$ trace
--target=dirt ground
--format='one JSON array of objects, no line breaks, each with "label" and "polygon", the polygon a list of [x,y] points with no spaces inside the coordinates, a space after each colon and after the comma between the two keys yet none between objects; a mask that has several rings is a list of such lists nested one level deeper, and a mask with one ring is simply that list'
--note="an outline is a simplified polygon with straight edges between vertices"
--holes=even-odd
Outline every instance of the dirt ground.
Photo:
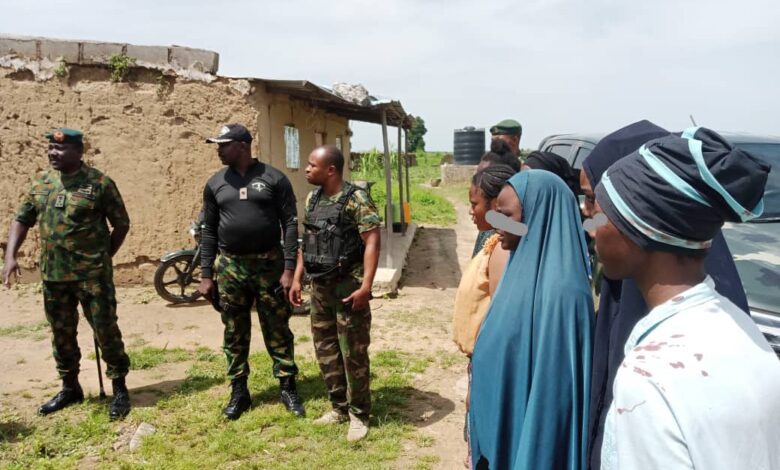
[{"label": "dirt ground", "polygon": [[[462,468],[467,451],[462,437],[466,380],[466,361],[451,340],[451,315],[455,293],[462,269],[469,260],[476,233],[463,203],[453,199],[458,215],[458,224],[450,227],[421,227],[410,252],[397,298],[372,300],[373,317],[371,353],[386,349],[398,350],[432,358],[431,366],[413,382],[416,392],[411,397],[407,411],[411,423],[430,438],[431,446],[422,448],[410,443],[397,463],[397,468],[407,468],[423,455],[435,457],[435,468],[450,469]],[[6,306],[0,318],[0,360],[0,408],[14,409],[21,415],[33,417],[38,405],[55,393],[59,387],[50,348],[49,330],[43,315],[41,295],[28,284],[12,290],[0,289],[0,305]],[[150,288],[118,288],[119,320],[127,347],[131,349],[149,346],[192,349],[203,346],[216,350],[221,346],[222,325],[218,316],[205,301],[186,306],[170,306]],[[150,389],[173,390],[184,377],[190,363],[180,362],[132,372],[127,378],[134,406],[143,406],[155,401],[156,395]],[[96,362],[88,358],[93,351],[90,327],[82,318],[79,329],[82,358],[81,382],[87,393],[98,394]],[[311,337],[308,316],[294,316],[290,324],[297,338]],[[313,350],[310,339],[296,344],[296,356],[313,357]],[[264,349],[255,317],[252,347],[256,352]]]}]

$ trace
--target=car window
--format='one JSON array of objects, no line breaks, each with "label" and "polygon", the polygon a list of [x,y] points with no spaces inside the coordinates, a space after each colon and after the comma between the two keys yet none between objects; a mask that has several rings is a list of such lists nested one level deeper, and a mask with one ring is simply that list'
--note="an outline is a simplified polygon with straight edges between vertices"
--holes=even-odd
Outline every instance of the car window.
[{"label": "car window", "polygon": [[571,163],[572,159],[571,158],[571,152],[572,144],[555,144],[546,148],[545,151],[551,152],[561,156]]},{"label": "car window", "polygon": [[582,169],[582,163],[585,159],[591,152],[593,148],[589,147],[582,146],[578,149],[576,157],[572,166],[575,169]]},{"label": "car window", "polygon": [[736,143],[735,146],[749,152],[772,166],[768,178],[764,195],[764,203],[765,207],[762,216],[757,220],[775,218],[780,218],[780,144],[762,143]]}]

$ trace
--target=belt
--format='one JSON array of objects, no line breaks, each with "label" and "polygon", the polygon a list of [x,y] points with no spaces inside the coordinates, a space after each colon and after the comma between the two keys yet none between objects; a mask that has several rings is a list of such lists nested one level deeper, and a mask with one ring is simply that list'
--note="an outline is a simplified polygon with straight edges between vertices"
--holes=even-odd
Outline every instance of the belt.
[{"label": "belt", "polygon": [[245,254],[232,253],[226,250],[220,249],[219,252],[222,255],[230,258],[245,259],[269,259],[267,260],[278,259],[281,255],[281,249],[276,248],[270,250],[266,252],[258,253],[243,253]]}]

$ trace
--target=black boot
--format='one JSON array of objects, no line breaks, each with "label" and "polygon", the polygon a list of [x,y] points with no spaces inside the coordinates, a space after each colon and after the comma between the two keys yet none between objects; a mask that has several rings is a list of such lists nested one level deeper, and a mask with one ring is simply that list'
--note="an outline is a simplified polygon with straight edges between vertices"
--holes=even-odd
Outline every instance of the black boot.
[{"label": "black boot", "polygon": [[83,391],[78,381],[77,375],[63,378],[63,385],[61,391],[56,394],[53,398],[41,406],[38,411],[38,415],[47,415],[53,413],[73,404],[82,402],[84,398]]},{"label": "black boot", "polygon": [[305,417],[305,410],[296,389],[295,376],[280,377],[280,386],[281,392],[280,397],[281,401],[290,412],[299,417]]},{"label": "black boot", "polygon": [[131,406],[130,405],[129,393],[125,382],[125,378],[123,377],[112,380],[113,393],[114,397],[109,410],[109,416],[110,420],[115,420],[126,417],[130,410]]},{"label": "black boot", "polygon": [[242,414],[250,408],[251,404],[251,398],[247,386],[247,377],[242,377],[232,380],[231,384],[232,390],[229,402],[223,410],[223,414],[229,419],[234,420],[238,419]]}]

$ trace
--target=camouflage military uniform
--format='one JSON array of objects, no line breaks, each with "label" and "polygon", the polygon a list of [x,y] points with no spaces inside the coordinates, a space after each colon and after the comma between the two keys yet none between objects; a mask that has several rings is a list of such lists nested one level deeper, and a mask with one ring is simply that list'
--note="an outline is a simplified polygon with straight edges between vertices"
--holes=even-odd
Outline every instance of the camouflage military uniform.
[{"label": "camouflage military uniform", "polygon": [[263,307],[257,311],[266,348],[273,361],[273,373],[275,377],[284,377],[295,376],[298,371],[294,361],[294,337],[289,325],[291,310],[285,299],[278,297],[274,290],[280,286],[279,280],[285,267],[281,247],[277,249],[268,253],[245,255],[231,255],[223,252],[216,258],[215,267],[222,310],[221,316],[224,327],[223,349],[226,355],[228,364],[228,374],[231,380],[248,376],[250,371],[248,360],[251,331],[251,322],[250,311],[253,304]]},{"label": "camouflage military uniform", "polygon": [[[371,314],[370,307],[360,311],[346,309],[342,301],[361,286],[363,278],[362,260],[354,266],[349,274],[312,280],[311,305],[311,322],[315,351],[331,402],[336,411],[345,414],[349,411],[357,417],[368,419],[371,403],[369,385],[369,354]],[[343,208],[346,219],[356,224],[360,234],[379,227],[381,222],[375,206],[364,190],[356,190]],[[336,204],[341,194],[329,197],[322,195],[317,205]],[[308,208],[313,192],[306,199],[306,222],[308,222]]]},{"label": "camouflage military uniform", "polygon": [[78,375],[81,355],[76,337],[78,320],[77,304],[81,303],[85,316],[93,329],[107,366],[106,375],[112,379],[124,377],[128,373],[130,362],[124,348],[121,333],[117,325],[116,304],[110,248],[110,234],[107,221],[114,227],[129,226],[129,218],[120,194],[114,182],[98,170],[83,165],[74,175],[66,176],[55,170],[44,171],[35,178],[16,215],[16,220],[30,228],[38,221],[41,241],[40,268],[42,275],[45,313],[52,330],[53,355],[61,378]]}]

